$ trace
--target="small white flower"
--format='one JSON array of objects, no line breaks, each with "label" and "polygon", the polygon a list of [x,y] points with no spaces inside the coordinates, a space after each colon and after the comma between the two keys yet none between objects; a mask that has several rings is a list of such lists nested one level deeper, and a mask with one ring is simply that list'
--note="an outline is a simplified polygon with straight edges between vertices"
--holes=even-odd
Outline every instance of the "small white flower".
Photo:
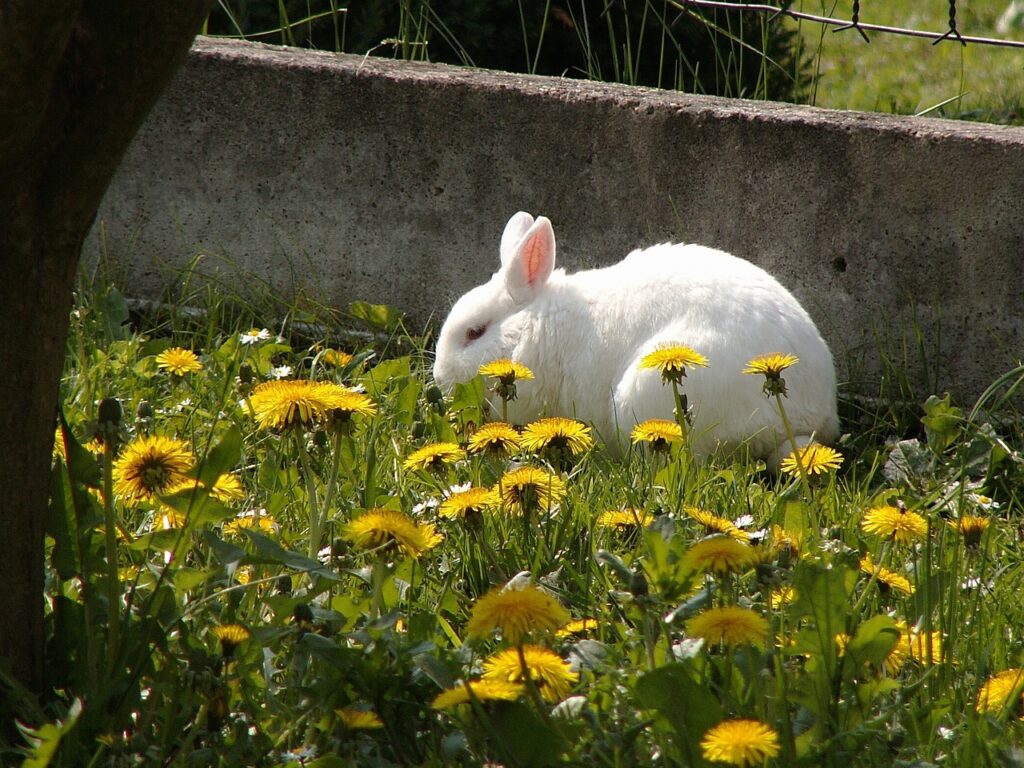
[{"label": "small white flower", "polygon": [[945,740],[950,741],[954,739],[955,735],[955,731],[949,727],[940,726],[937,730],[939,737]]},{"label": "small white flower", "polygon": [[748,533],[749,542],[752,544],[759,544],[769,537],[769,532],[767,528],[762,528]]},{"label": "small white flower", "polygon": [[422,516],[429,512],[437,509],[440,505],[440,500],[436,498],[428,498],[413,505],[411,511],[414,516]]},{"label": "small white flower", "polygon": [[333,553],[333,549],[330,545],[320,549],[317,553],[317,557],[318,561],[325,565],[330,565]]},{"label": "small white flower", "polygon": [[472,486],[472,482],[465,482],[467,483],[457,484],[450,486],[447,492],[449,496],[469,490]]},{"label": "small white flower", "polygon": [[276,367],[271,367],[269,371],[269,376],[274,379],[284,379],[290,376],[293,370],[289,364]]},{"label": "small white flower", "polygon": [[241,333],[239,339],[241,344],[252,345],[264,341],[270,338],[270,331],[267,329],[260,329],[254,328],[249,331]]},{"label": "small white flower", "polygon": [[509,580],[502,589],[502,591],[516,591],[524,589],[531,584],[531,573],[527,570],[523,570],[518,573]]},{"label": "small white flower", "polygon": [[704,642],[704,638],[688,638],[674,644],[670,649],[674,658],[679,661],[684,661],[696,657],[702,649]]},{"label": "small white flower", "polygon": [[754,519],[752,515],[747,514],[739,517],[735,520],[733,522],[734,525],[739,528],[746,528],[754,523]]}]

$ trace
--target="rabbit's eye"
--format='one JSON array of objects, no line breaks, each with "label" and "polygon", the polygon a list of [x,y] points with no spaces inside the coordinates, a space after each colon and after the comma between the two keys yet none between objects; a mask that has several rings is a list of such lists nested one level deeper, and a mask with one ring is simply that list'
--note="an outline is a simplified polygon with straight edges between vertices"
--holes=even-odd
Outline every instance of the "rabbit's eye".
[{"label": "rabbit's eye", "polygon": [[478,339],[485,333],[488,327],[487,325],[483,325],[469,328],[466,332],[466,343],[469,343]]}]

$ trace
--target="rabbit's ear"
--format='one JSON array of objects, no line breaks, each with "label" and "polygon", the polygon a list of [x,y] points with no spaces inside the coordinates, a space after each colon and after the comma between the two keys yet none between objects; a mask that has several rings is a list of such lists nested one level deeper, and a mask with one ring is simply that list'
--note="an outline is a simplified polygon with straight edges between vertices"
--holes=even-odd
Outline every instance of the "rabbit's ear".
[{"label": "rabbit's ear", "polygon": [[538,291],[544,287],[554,268],[556,247],[554,235],[550,220],[541,215],[525,232],[513,248],[502,254],[502,269],[507,290],[517,304],[523,304],[532,300]]},{"label": "rabbit's ear", "polygon": [[534,223],[534,217],[527,212],[519,211],[511,217],[506,225],[501,240],[500,251],[501,261],[503,265],[509,260],[516,246],[528,230]]}]

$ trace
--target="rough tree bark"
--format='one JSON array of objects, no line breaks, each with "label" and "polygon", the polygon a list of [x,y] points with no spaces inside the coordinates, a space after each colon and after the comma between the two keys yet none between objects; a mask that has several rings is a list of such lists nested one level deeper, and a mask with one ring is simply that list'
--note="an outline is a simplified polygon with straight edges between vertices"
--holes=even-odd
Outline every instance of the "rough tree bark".
[{"label": "rough tree bark", "polygon": [[134,134],[183,60],[213,0],[4,0],[0,5],[0,371],[0,493],[3,499],[0,576],[0,662],[31,691],[42,694],[44,535],[50,461],[73,283],[83,242],[91,227],[102,196]]}]

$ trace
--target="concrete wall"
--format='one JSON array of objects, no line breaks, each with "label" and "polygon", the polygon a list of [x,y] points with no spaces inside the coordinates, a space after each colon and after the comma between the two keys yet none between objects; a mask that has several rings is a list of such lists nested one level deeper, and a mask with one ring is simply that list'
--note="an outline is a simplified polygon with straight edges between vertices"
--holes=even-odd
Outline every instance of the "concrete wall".
[{"label": "concrete wall", "polygon": [[[675,238],[728,249],[768,268],[801,298],[834,348],[842,377],[872,394],[878,332],[899,339],[919,327],[940,387],[977,392],[1022,356],[1024,337],[1024,129],[833,111],[649,90],[199,39],[186,65],[139,134],[99,212],[110,254],[129,263],[131,295],[154,298],[200,252],[199,270],[228,282],[233,291],[258,278],[286,296],[304,290],[341,307],[353,299],[392,303],[407,311],[413,328],[443,317],[455,296],[487,278],[497,265],[497,242],[508,215],[520,209],[551,217],[558,235],[560,264],[571,269],[614,262],[634,247]],[[911,353],[910,375],[923,373]]]}]

